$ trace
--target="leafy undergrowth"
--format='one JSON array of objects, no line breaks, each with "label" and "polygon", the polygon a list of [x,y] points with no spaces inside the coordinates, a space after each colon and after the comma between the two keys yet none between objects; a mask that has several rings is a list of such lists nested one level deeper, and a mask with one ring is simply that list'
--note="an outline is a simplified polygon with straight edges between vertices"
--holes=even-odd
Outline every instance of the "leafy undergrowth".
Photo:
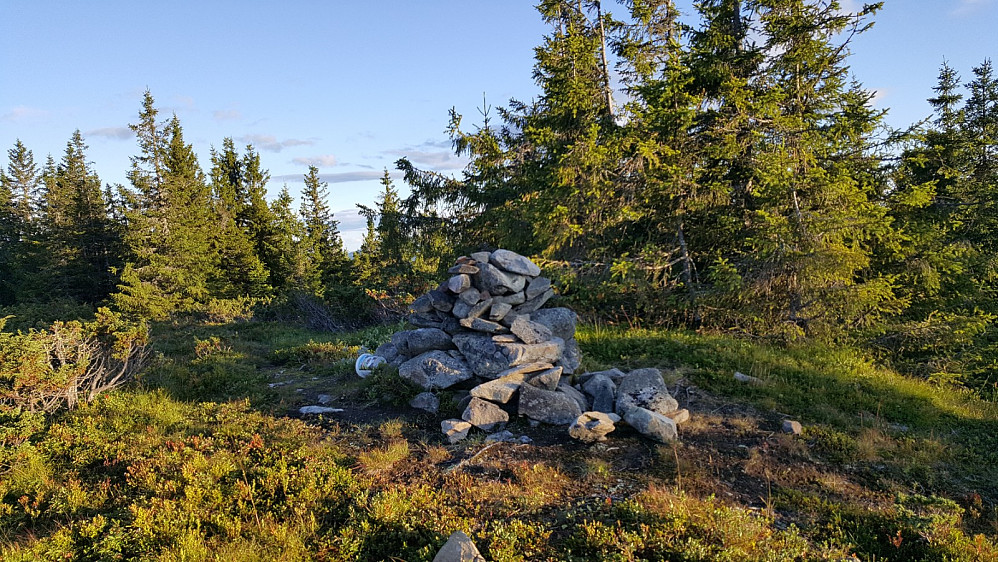
[{"label": "leafy undergrowth", "polygon": [[[769,348],[730,338],[678,332],[587,328],[578,335],[589,368],[661,366],[681,404],[693,412],[676,445],[657,445],[622,427],[606,442],[590,446],[568,440],[563,429],[512,422],[510,430],[534,438],[534,444],[486,444],[480,433],[457,445],[445,444],[436,418],[398,406],[408,389],[391,388],[389,377],[377,375],[361,380],[352,373],[353,352],[385,341],[395,326],[347,334],[324,334],[255,322],[241,324],[160,326],[153,332],[159,357],[137,383],[70,412],[3,419],[0,455],[0,557],[4,560],[430,560],[452,531],[467,531],[489,560],[817,560],[857,555],[862,560],[996,560],[996,407],[965,393],[908,379],[878,368],[849,350]],[[343,413],[302,419],[287,416],[300,406],[315,403],[320,393]],[[777,430],[786,415],[805,423],[803,436],[784,435]],[[734,369],[762,378],[765,384],[748,387],[730,379]],[[456,413],[445,397],[442,418]]]}]

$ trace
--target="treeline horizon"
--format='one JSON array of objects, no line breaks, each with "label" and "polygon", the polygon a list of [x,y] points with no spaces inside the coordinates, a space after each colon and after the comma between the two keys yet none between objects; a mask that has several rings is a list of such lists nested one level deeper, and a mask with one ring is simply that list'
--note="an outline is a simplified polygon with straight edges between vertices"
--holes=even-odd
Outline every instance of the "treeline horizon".
[{"label": "treeline horizon", "polygon": [[230,137],[211,150],[210,167],[202,168],[176,116],[163,121],[148,91],[133,129],[138,143],[126,186],[102,186],[77,130],[60,159],[38,163],[20,140],[9,151],[0,189],[0,304],[6,310],[54,302],[108,304],[137,317],[159,319],[197,311],[256,306],[287,310],[321,304],[346,323],[372,321],[400,313],[408,299],[435,285],[456,256],[478,249],[503,247],[537,258],[578,310],[607,321],[719,330],[788,342],[815,339],[862,346],[910,374],[964,385],[993,400],[998,394],[998,294],[998,85],[990,59],[971,69],[968,80],[944,62],[928,98],[934,115],[901,131],[888,130],[868,91],[847,71],[850,40],[869,29],[882,3],[867,4],[859,13],[844,13],[834,0],[709,0],[699,4],[694,21],[684,22],[670,0],[634,0],[614,5],[625,16],[619,19],[601,2],[543,0],[537,9],[551,31],[537,48],[533,75],[542,93],[528,102],[512,100],[503,108],[482,107],[482,121],[469,129],[452,109],[449,130],[455,151],[471,160],[459,178],[417,169],[404,157],[398,163],[412,194],[401,200],[386,170],[378,204],[360,208],[369,224],[362,248],[348,256],[316,168],[309,167],[299,208],[285,187],[274,201],[267,201],[268,174],[251,144],[240,153]]}]

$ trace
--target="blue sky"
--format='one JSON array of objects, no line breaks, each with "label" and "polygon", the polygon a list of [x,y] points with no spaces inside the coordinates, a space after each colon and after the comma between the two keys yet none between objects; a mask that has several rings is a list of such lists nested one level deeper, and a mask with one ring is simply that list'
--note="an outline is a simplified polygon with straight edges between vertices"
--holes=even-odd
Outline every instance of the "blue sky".
[{"label": "blue sky", "polygon": [[[175,111],[206,167],[209,148],[231,135],[238,145],[255,144],[273,177],[268,190],[274,196],[285,181],[295,194],[309,163],[317,166],[330,185],[330,200],[349,248],[358,245],[362,225],[355,212],[355,203],[371,204],[379,189],[377,178],[404,154],[420,167],[455,173],[465,164],[451,154],[445,131],[448,108],[455,106],[469,124],[476,121],[484,93],[490,105],[502,105],[511,97],[528,100],[538,91],[531,78],[533,50],[546,32],[530,1],[505,0],[333,1],[172,1],[168,2],[0,0],[0,159],[19,137],[42,163],[49,152],[58,159],[74,129],[81,129],[90,147],[88,155],[104,182],[123,182],[136,144],[126,125],[136,120],[143,91],[150,88],[164,117]],[[864,86],[877,92],[876,106],[890,109],[889,123],[899,127],[925,117],[939,65],[945,59],[968,80],[973,66],[998,54],[998,0],[888,0],[873,29],[853,42],[852,71]],[[844,9],[856,9],[862,1],[842,1]],[[691,0],[679,0],[680,9],[689,15]]]}]

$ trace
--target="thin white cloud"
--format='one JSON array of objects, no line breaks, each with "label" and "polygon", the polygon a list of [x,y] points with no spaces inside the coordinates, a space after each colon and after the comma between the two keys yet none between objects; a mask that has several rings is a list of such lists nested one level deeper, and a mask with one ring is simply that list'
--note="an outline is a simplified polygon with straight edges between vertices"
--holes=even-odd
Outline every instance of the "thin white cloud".
[{"label": "thin white cloud", "polygon": [[451,140],[427,140],[418,146],[395,150],[384,151],[382,154],[394,157],[405,157],[414,164],[437,171],[456,170],[463,169],[468,165],[469,159],[463,156],[458,156],[453,153]]},{"label": "thin white cloud", "polygon": [[311,157],[298,157],[293,159],[292,162],[298,164],[306,166],[327,167],[332,167],[337,165],[337,160],[335,156],[331,154],[323,155]]},{"label": "thin white cloud", "polygon": [[957,6],[950,11],[950,15],[955,16],[964,16],[975,12],[994,3],[994,0],[958,0]]},{"label": "thin white cloud", "polygon": [[876,107],[882,104],[883,100],[889,97],[890,92],[889,89],[883,88],[876,88],[872,90],[872,96],[868,103],[868,105],[872,107]]},{"label": "thin white cloud", "polygon": [[254,145],[257,149],[270,152],[279,152],[285,148],[297,146],[306,146],[314,144],[315,140],[293,139],[278,140],[274,135],[254,134],[249,134],[237,139],[243,142]]},{"label": "thin white cloud", "polygon": [[42,109],[26,106],[15,106],[8,112],[0,116],[0,121],[6,121],[18,123],[44,118],[49,116],[50,112]]},{"label": "thin white cloud", "polygon": [[126,140],[130,139],[134,136],[134,132],[129,127],[107,127],[86,131],[85,136],[90,137],[95,137],[104,138],[112,140]]},{"label": "thin white cloud", "polygon": [[217,121],[232,121],[241,120],[243,116],[240,111],[233,109],[226,110],[215,110],[212,114],[213,118]]},{"label": "thin white cloud", "polygon": [[[319,180],[332,184],[335,183],[343,183],[361,181],[377,180],[383,178],[383,171],[357,171],[337,173],[319,174]],[[287,174],[270,178],[275,182],[304,182],[304,174]],[[394,179],[402,176],[397,173],[392,173]]]}]

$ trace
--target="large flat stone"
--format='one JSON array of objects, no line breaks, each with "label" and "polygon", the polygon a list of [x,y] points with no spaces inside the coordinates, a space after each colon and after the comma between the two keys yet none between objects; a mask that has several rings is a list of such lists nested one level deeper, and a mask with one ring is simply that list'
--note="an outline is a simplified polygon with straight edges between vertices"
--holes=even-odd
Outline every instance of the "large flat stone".
[{"label": "large flat stone", "polygon": [[509,402],[524,382],[527,374],[521,373],[517,373],[483,383],[471,389],[471,396],[497,403],[505,404]]},{"label": "large flat stone", "polygon": [[529,259],[512,251],[503,249],[492,252],[489,261],[504,270],[510,272],[533,277],[540,275],[541,269]]},{"label": "large flat stone", "polygon": [[644,435],[663,443],[667,443],[678,439],[678,432],[675,422],[670,418],[664,415],[639,407],[631,407],[623,417],[624,421],[636,430]]},{"label": "large flat stone", "polygon": [[581,413],[578,403],[571,397],[563,393],[541,389],[528,384],[520,386],[520,398],[518,406],[518,413],[534,420],[554,425],[568,425],[577,419]]},{"label": "large flat stone", "polygon": [[495,404],[486,400],[477,397],[473,397],[468,405],[465,409],[462,415],[462,419],[483,430],[488,431],[498,428],[506,423],[509,419],[509,414]]},{"label": "large flat stone", "polygon": [[521,275],[504,271],[488,263],[480,265],[480,272],[475,277],[481,285],[480,290],[488,291],[492,295],[502,295],[519,292],[524,289],[526,282],[526,278]]}]

